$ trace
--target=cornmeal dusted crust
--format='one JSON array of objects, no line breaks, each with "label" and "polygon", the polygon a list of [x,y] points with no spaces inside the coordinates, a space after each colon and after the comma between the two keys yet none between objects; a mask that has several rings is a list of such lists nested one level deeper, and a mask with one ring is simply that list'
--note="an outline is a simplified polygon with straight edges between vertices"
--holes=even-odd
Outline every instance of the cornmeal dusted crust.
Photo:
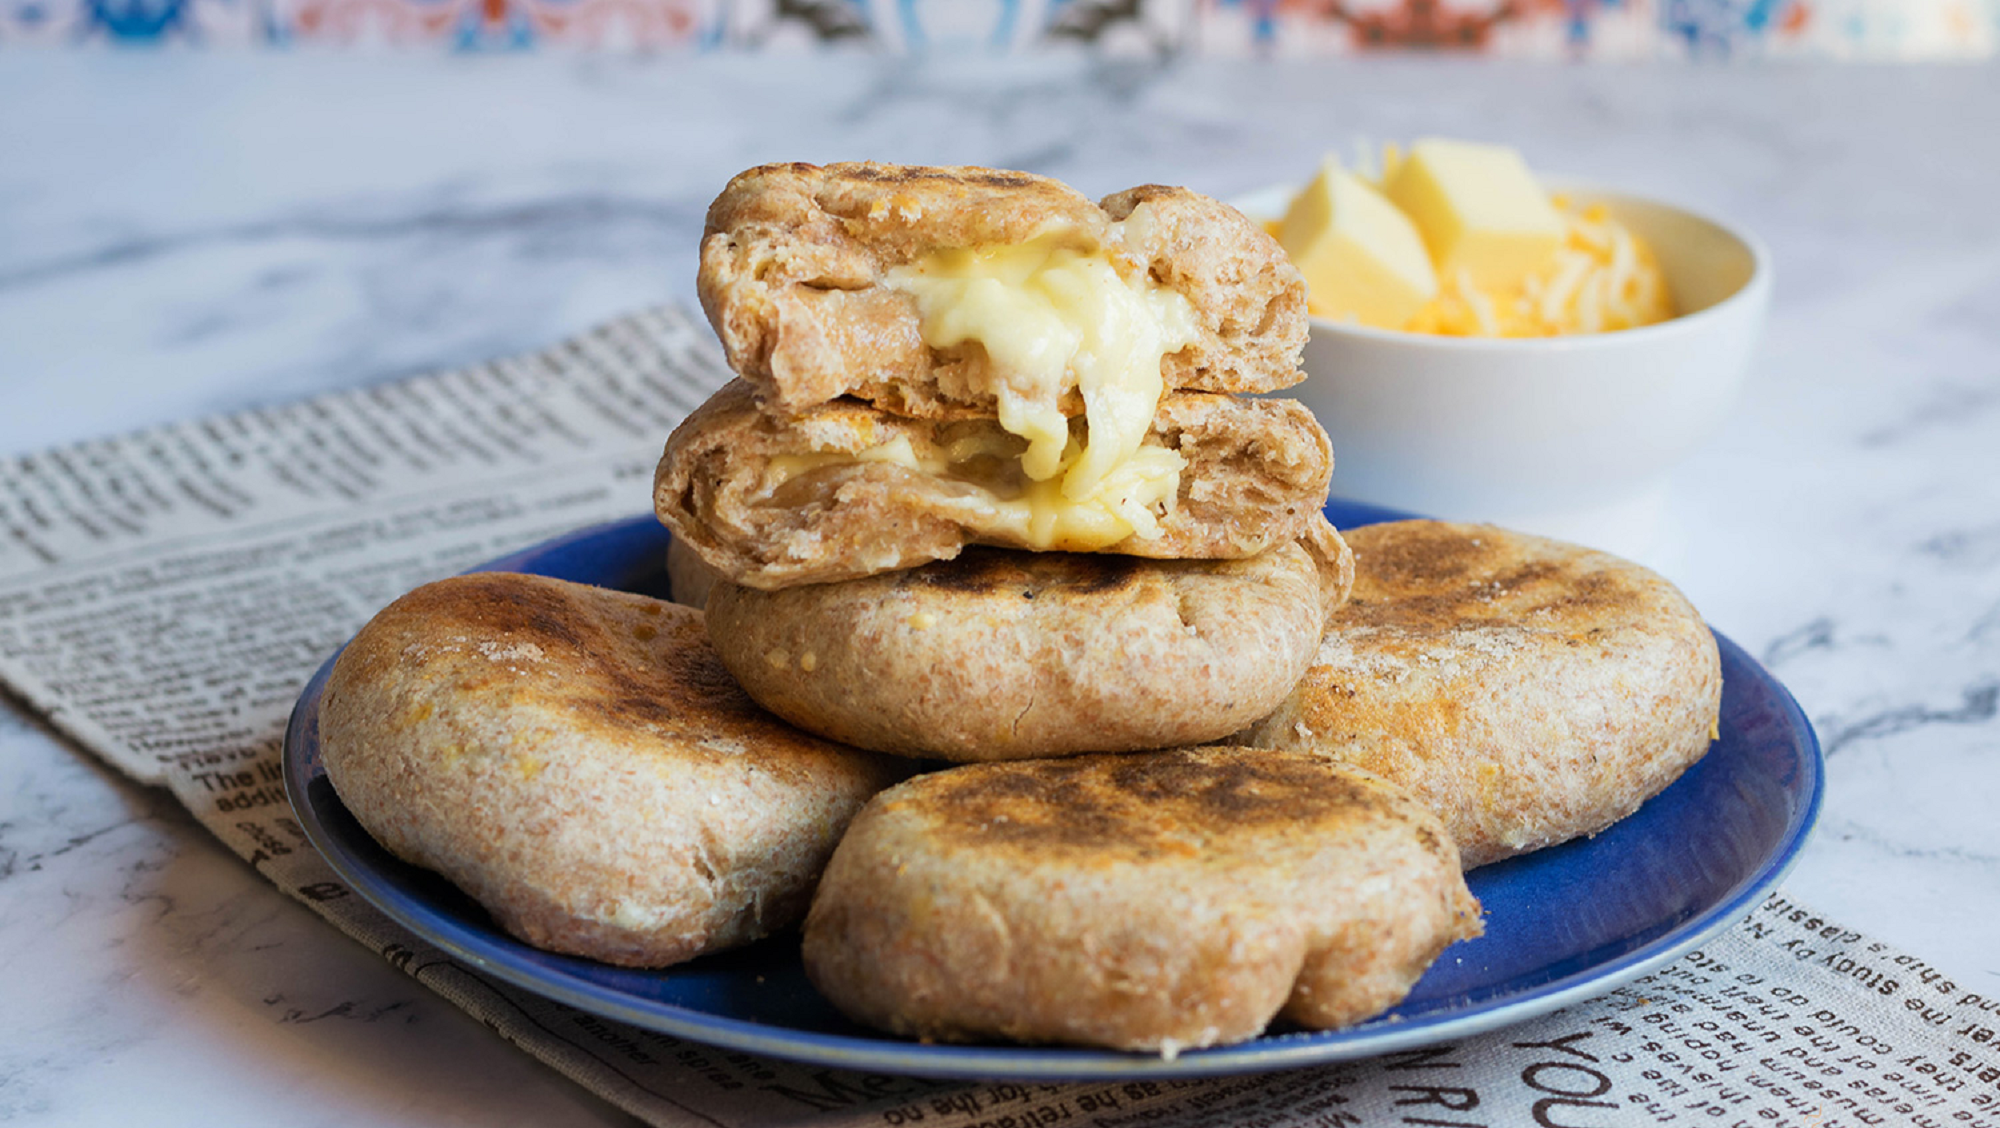
[{"label": "cornmeal dusted crust", "polygon": [[322,699],[319,723],[324,766],[343,802],[374,838],[401,859],[443,874],[486,907],[508,932],[535,946],[628,966],[660,966],[750,941],[797,922],[843,827],[869,796],[905,773],[899,761],[849,749],[798,732],[761,710],[734,684],[707,642],[700,612],[650,599],[531,575],[477,574],[429,584],[400,598],[363,628],[337,661]]},{"label": "cornmeal dusted crust", "polygon": [[[906,437],[917,451],[937,451],[970,428],[998,429],[993,420],[913,420],[843,399],[789,418],[764,413],[747,383],[734,380],[682,422],[669,439],[655,478],[655,507],[663,522],[719,573],[736,583],[766,589],[845,580],[952,558],[969,544],[1032,548],[978,510],[979,488],[882,461],[826,467],[776,483],[770,461],[776,456],[830,451],[852,454]],[[1162,399],[1148,442],[1175,450],[1186,459],[1176,506],[1156,539],[1129,537],[1103,551],[1151,558],[1230,559],[1247,557],[1316,533],[1332,470],[1331,444],[1309,411],[1294,401],[1242,399],[1182,392]]]},{"label": "cornmeal dusted crust", "polygon": [[[697,281],[700,300],[733,368],[781,412],[798,412],[841,396],[854,396],[898,414],[930,418],[994,413],[990,363],[978,345],[933,350],[922,341],[914,300],[884,284],[885,273],[934,249],[1020,243],[1049,231],[1071,232],[1079,248],[1107,247],[1124,277],[1147,275],[1189,298],[1201,323],[1198,340],[1163,361],[1167,388],[1235,393],[1270,391],[1296,384],[1308,325],[1304,281],[1272,237],[1236,210],[1188,189],[1146,185],[1107,197],[1101,206],[1049,177],[983,168],[847,163],[822,166],[794,163],[761,166],[735,176],[709,209]],[[1082,400],[1072,391],[1063,404],[1066,414],[1080,414]],[[1122,239],[1112,233],[1117,221],[1126,221]]]},{"label": "cornmeal dusted crust", "polygon": [[1323,559],[1315,542],[1284,544],[1247,560],[1191,561],[974,548],[954,560],[843,583],[805,585],[768,593],[720,581],[707,603],[712,639],[726,666],[759,703],[810,732],[873,750],[963,762],[1018,759],[1195,744],[1227,736],[1276,707],[1296,683],[1315,653],[1327,612],[1345,593],[1339,561]]},{"label": "cornmeal dusted crust", "polygon": [[1311,750],[1354,763],[1408,788],[1441,815],[1470,867],[1595,833],[1631,813],[1707,751],[1718,720],[1722,676],[1714,638],[1683,594],[1656,573],[1608,554],[1487,526],[1414,521],[1360,527],[1344,533],[1357,557],[1351,600],[1333,619],[1312,666],[1286,703],[1239,738],[1257,746]]},{"label": "cornmeal dusted crust", "polygon": [[1319,757],[1224,746],[1156,753],[978,765],[920,776],[879,795],[855,820],[824,875],[806,924],[803,951],[807,972],[820,991],[853,1019],[903,1035],[946,1041],[1003,1038],[1170,1052],[1253,1038],[1277,1014],[1314,1029],[1347,1026],[1397,1004],[1448,943],[1480,934],[1479,906],[1464,885],[1456,850],[1434,816],[1398,789],[1362,771]]}]

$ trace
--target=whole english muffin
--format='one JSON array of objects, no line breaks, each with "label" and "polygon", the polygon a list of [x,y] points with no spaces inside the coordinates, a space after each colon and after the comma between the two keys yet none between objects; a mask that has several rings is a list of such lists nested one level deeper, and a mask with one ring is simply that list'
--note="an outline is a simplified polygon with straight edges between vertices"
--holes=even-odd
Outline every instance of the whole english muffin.
[{"label": "whole english muffin", "polygon": [[1284,705],[1238,738],[1256,746],[1313,751],[1359,765],[1407,788],[1442,817],[1469,868],[1597,832],[1634,811],[1705,753],[1716,731],[1722,685],[1715,638],[1678,589],[1648,569],[1605,553],[1489,526],[1410,521],[1360,527],[1345,533],[1356,555],[1356,579],[1350,601],[1333,619],[1311,667]]},{"label": "whole english muffin", "polygon": [[1322,518],[1320,535],[1305,543],[1286,543],[1244,561],[1148,560],[1095,554],[1033,553],[974,548],[955,560],[847,582],[760,591],[722,581],[709,590],[709,632],[725,665],[759,703],[810,732],[877,751],[958,761],[1008,760],[1195,744],[1224,737],[1273,709],[1296,683],[1314,654],[1328,610],[1343,598],[1352,573],[1344,545]]},{"label": "whole english muffin", "polygon": [[[1004,458],[974,459],[935,473],[923,464],[950,463],[955,444],[1008,439],[992,419],[918,420],[895,416],[850,400],[826,404],[793,418],[766,414],[748,384],[734,380],[684,420],[669,439],[655,478],[655,507],[662,521],[718,572],[739,584],[767,589],[851,579],[953,558],[968,544],[1036,548],[992,503],[999,494],[1023,488],[1018,465]],[[1153,558],[1240,559],[1311,534],[1326,498],[1333,462],[1329,441],[1309,411],[1296,402],[1179,392],[1162,399],[1146,445],[1165,447],[1186,460],[1171,513],[1159,521],[1159,536],[1129,535],[1103,551]],[[916,466],[876,455],[884,450],[906,453]]]},{"label": "whole english muffin", "polygon": [[1154,753],[976,765],[920,776],[878,795],[853,823],[827,868],[806,923],[803,951],[807,972],[821,992],[856,1021],[908,1036],[952,1042],[997,1038],[1174,1052],[1254,1037],[1278,1014],[1313,1029],[1347,1026],[1396,1004],[1449,943],[1481,934],[1478,905],[1464,885],[1455,849],[1433,815],[1400,790],[1365,772],[1319,757],[1225,746]]},{"label": "whole english muffin", "polygon": [[506,931],[535,946],[628,966],[661,966],[756,939],[797,922],[843,827],[869,796],[904,773],[898,762],[799,733],[760,709],[733,683],[707,643],[700,612],[637,596],[532,576],[488,573],[440,581],[404,595],[367,624],[337,660],[320,705],[319,734],[325,768],[343,803],[375,839],[398,858],[443,874],[486,907]]},{"label": "whole english muffin", "polygon": [[[1277,390],[1299,381],[1298,356],[1307,335],[1305,283],[1273,238],[1236,210],[1188,189],[1146,185],[1110,196],[1099,206],[1058,181],[1026,173],[974,167],[921,167],[861,162],[828,165],[776,164],[751,169],[733,178],[709,209],[697,281],[701,303],[724,346],[730,366],[780,411],[793,414],[842,396],[854,396],[901,415],[928,417],[993,412],[993,366],[983,348],[964,345],[935,349],[924,343],[916,302],[892,283],[891,272],[936,249],[999,247],[1050,236],[1082,250],[1105,249],[1121,277],[1152,280],[1185,296],[1195,309],[1198,330],[1192,342],[1164,357],[1166,388],[1233,393]],[[1073,387],[1062,403],[1067,415],[1083,410]]]}]

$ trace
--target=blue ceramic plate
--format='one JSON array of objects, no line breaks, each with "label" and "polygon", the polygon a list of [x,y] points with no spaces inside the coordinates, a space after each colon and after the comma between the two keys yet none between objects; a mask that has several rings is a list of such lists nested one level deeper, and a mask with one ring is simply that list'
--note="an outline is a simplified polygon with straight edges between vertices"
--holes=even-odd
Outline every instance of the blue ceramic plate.
[{"label": "blue ceramic plate", "polygon": [[[331,660],[307,686],[289,726],[283,760],[291,803],[316,846],[358,893],[417,934],[487,974],[591,1012],[697,1041],[773,1057],[861,1070],[944,1077],[1047,1080],[1198,1076],[1282,1069],[1360,1057],[1472,1035],[1577,1002],[1662,967],[1717,935],[1747,914],[1789,869],[1818,813],[1823,765],[1814,733],[1789,693],[1737,646],[1719,637],[1724,683],[1720,739],[1700,762],[1633,816],[1595,837],[1475,870],[1467,880],[1487,911],[1485,936],[1450,947],[1398,1008],[1364,1025],[1333,1033],[1277,1030],[1247,1043],[1182,1054],[1174,1059],[1089,1049],[928,1045],[890,1038],[848,1022],[814,991],[803,974],[795,934],[657,972],[629,970],[533,949],[500,932],[482,909],[442,878],[398,861],[377,846],[342,806],[320,766],[315,716]],[[574,534],[492,563],[488,569],[530,572],[664,597],[666,532],[648,515]],[[1398,515],[1335,501],[1327,513],[1342,528]]]}]

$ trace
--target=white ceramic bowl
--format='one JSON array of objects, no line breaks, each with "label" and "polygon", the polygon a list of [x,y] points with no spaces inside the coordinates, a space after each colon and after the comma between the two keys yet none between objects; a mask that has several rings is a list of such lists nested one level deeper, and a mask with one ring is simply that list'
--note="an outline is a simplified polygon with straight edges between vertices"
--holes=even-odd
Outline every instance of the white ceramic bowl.
[{"label": "white ceramic bowl", "polygon": [[[1577,205],[1599,203],[1654,249],[1681,314],[1658,325],[1600,334],[1530,339],[1461,338],[1372,329],[1314,317],[1304,358],[1307,380],[1284,393],[1311,407],[1332,438],[1336,464],[1332,491],[1339,496],[1455,519],[1482,520],[1619,549],[1641,540],[1671,468],[1719,427],[1736,398],[1767,309],[1772,274],[1767,253],[1754,237],[1682,208],[1630,195],[1559,183]],[[1253,218],[1280,216],[1295,188],[1277,186],[1236,201]]]}]

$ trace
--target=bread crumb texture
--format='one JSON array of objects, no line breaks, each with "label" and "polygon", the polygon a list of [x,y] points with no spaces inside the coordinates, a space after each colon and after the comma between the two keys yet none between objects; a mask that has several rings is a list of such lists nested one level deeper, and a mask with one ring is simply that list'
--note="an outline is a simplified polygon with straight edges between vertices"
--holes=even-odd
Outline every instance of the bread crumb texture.
[{"label": "bread crumb texture", "polygon": [[808,972],[824,994],[857,1020],[904,1035],[951,1042],[999,1038],[1171,1052],[1251,1038],[1278,1015],[1312,1028],[1344,1027],[1395,1005],[1448,943],[1480,934],[1479,909],[1463,882],[1455,849],[1434,816],[1400,790],[1363,771],[1313,755],[1218,746],[1162,752],[978,765],[919,776],[875,798],[835,854],[808,919],[804,949]]},{"label": "bread crumb texture", "polygon": [[1705,753],[1716,731],[1722,685],[1715,638],[1682,594],[1657,573],[1606,553],[1487,526],[1411,521],[1360,527],[1345,534],[1356,556],[1356,578],[1349,602],[1331,618],[1312,665],[1285,703],[1238,738],[1256,746],[1315,751],[1363,767],[1408,788],[1440,815],[1470,867],[1595,833],[1628,815]]},{"label": "bread crumb texture", "polygon": [[413,591],[376,616],[338,658],[321,702],[320,737],[325,767],[344,804],[383,846],[405,861],[440,872],[485,906],[506,930],[532,945],[628,966],[659,966],[749,941],[797,922],[840,831],[870,795],[905,773],[897,763],[798,732],[755,705],[734,682],[707,642],[701,612],[637,596],[531,576],[487,573],[445,580]]}]

